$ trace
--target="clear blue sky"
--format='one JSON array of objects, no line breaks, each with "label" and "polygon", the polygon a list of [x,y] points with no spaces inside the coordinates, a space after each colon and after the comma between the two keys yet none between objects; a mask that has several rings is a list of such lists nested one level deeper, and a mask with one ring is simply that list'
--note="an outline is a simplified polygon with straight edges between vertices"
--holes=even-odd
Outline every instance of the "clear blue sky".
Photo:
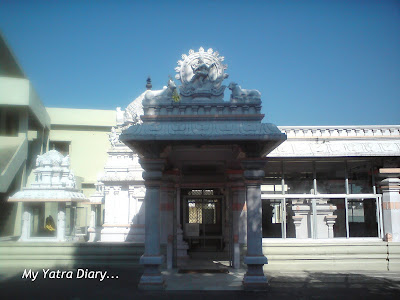
[{"label": "clear blue sky", "polygon": [[[144,90],[147,76],[151,75],[154,89],[160,89],[175,72],[176,61],[191,49],[197,50],[201,46],[219,51],[228,65],[226,85],[233,80],[244,88],[261,90],[266,121],[282,125],[353,125],[400,124],[400,1],[127,1],[0,1],[0,27],[27,75],[33,83],[44,104],[49,107],[113,109],[118,106],[125,107]],[[224,98],[229,99],[227,91]]]}]

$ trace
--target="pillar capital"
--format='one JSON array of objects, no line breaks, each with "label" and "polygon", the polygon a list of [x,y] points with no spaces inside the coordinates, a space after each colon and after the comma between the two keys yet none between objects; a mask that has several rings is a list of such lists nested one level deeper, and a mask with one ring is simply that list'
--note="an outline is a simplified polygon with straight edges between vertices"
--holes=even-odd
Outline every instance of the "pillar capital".
[{"label": "pillar capital", "polygon": [[267,162],[268,161],[264,158],[247,158],[241,160],[241,165],[244,170],[263,170]]},{"label": "pillar capital", "polygon": [[143,169],[144,169],[143,174],[143,178],[145,181],[145,185],[150,187],[154,185],[159,185],[163,175],[163,171],[165,166],[165,160],[163,159],[147,159],[143,158],[139,160],[139,161]]},{"label": "pillar capital", "polygon": [[227,178],[231,181],[230,185],[232,186],[236,184],[236,182],[241,181],[243,177],[243,170],[239,169],[227,169],[226,172]]},{"label": "pillar capital", "polygon": [[162,172],[164,169],[166,161],[165,159],[154,159],[142,158],[138,160],[142,168],[146,171],[158,171]]},{"label": "pillar capital", "polygon": [[230,185],[231,190],[234,192],[236,192],[245,191],[245,187],[244,183],[241,182],[240,184],[234,184]]},{"label": "pillar capital", "polygon": [[262,180],[265,175],[264,168],[267,162],[266,159],[260,158],[250,158],[246,159],[243,159],[241,162],[242,168],[244,169],[243,176],[246,181],[247,184],[255,183],[257,184],[261,184],[258,181]]},{"label": "pillar capital", "polygon": [[390,191],[400,191],[400,179],[398,178],[390,178],[390,177],[381,181],[380,185],[383,192]]},{"label": "pillar capital", "polygon": [[243,175],[245,179],[247,184],[261,184],[261,181],[265,175],[265,172],[262,170],[245,170]]}]

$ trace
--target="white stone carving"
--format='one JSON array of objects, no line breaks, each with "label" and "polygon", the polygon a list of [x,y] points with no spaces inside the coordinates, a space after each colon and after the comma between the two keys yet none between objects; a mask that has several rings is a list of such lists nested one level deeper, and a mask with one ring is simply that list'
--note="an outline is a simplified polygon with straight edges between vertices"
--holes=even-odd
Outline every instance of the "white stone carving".
[{"label": "white stone carving", "polygon": [[30,237],[31,227],[31,203],[58,202],[57,231],[57,235],[56,240],[60,242],[66,241],[65,230],[66,225],[65,214],[65,202],[71,202],[84,201],[88,200],[81,191],[76,189],[76,183],[74,174],[70,169],[70,159],[68,155],[65,157],[56,150],[51,150],[46,153],[37,157],[36,164],[36,169],[33,171],[35,175],[35,182],[28,187],[10,197],[8,201],[15,202],[25,202],[24,207],[24,212],[22,216],[22,234],[19,241],[54,241],[55,238],[38,238]]},{"label": "white stone carving", "polygon": [[117,107],[116,110],[116,122],[117,126],[122,126],[125,122],[124,116],[125,112],[121,110],[121,107]]},{"label": "white stone carving", "polygon": [[64,158],[62,155],[62,154],[55,150],[51,150],[42,155],[38,155],[36,161],[36,166],[39,167],[50,167],[61,166],[61,162],[62,163]]},{"label": "white stone carving", "polygon": [[62,210],[61,209],[58,213],[57,222],[57,240],[60,241],[65,241],[65,228],[66,224],[65,212]]},{"label": "white stone carving", "polygon": [[[297,200],[293,199],[291,208],[294,214],[292,217],[296,232],[296,238],[311,238],[310,234],[312,231],[312,200],[300,199]],[[337,216],[332,214],[337,208],[335,205],[328,204],[326,199],[316,199],[316,213],[317,211],[316,220],[317,233],[316,236],[318,238],[333,238],[333,225],[335,224]]]},{"label": "white stone carving", "polygon": [[112,127],[111,131],[109,135],[109,140],[111,144],[112,147],[115,147],[115,145],[119,140],[119,136],[116,131],[115,127]]},{"label": "white stone carving", "polygon": [[219,56],[219,52],[215,52],[210,48],[206,53],[201,46],[198,52],[194,52],[194,50],[190,50],[188,56],[184,54],[182,56],[182,60],[177,61],[178,67],[174,68],[178,74],[174,77],[181,81],[185,85],[196,84],[203,87],[206,82],[210,82],[210,86],[220,87],[223,80],[230,75],[224,73],[228,66],[222,64],[224,57]]},{"label": "white stone carving", "polygon": [[216,99],[222,99],[224,90],[227,87],[222,85],[223,80],[230,76],[224,72],[228,67],[222,63],[225,58],[220,56],[218,52],[214,52],[211,48],[206,51],[201,47],[200,47],[199,51],[190,50],[189,55],[183,54],[181,60],[177,61],[178,65],[175,69],[177,73],[175,78],[181,81],[182,85],[180,89],[180,93],[183,98],[187,97],[192,98],[200,98],[204,97],[208,98],[212,97]]},{"label": "white stone carving", "polygon": [[134,124],[141,122],[140,116],[144,113],[142,103],[145,93],[144,93],[130,104],[125,111],[123,124],[118,125],[112,128],[109,139],[111,147],[108,152],[108,159],[104,167],[103,172],[98,175],[98,180],[96,184],[96,192],[90,198],[92,205],[91,219],[96,220],[96,211],[95,206],[105,204],[105,214],[104,223],[101,229],[96,227],[91,221],[90,234],[90,241],[97,241],[99,232],[100,241],[115,242],[131,241],[134,242],[144,242],[144,213],[142,205],[145,191],[142,175],[143,170],[139,163],[137,154],[134,153],[125,145],[119,139],[122,129]]},{"label": "white stone carving", "polygon": [[90,202],[96,204],[104,204],[104,183],[100,182],[102,175],[103,177],[103,173],[100,173],[98,177],[98,181],[95,184],[95,189],[96,189],[95,193],[90,196]]},{"label": "white stone carving", "polygon": [[82,192],[76,189],[76,182],[74,174],[70,169],[70,160],[68,155],[65,157],[56,150],[51,150],[37,157],[36,164],[37,168],[33,171],[35,175],[35,182],[28,187],[10,197],[10,201],[20,201],[24,202],[31,201],[63,201],[85,201],[87,199]]},{"label": "white stone carving", "polygon": [[144,98],[147,91],[146,91],[129,104],[124,113],[124,125],[127,126],[139,124],[142,124],[141,116],[144,115],[143,106],[142,102]]},{"label": "white stone carving", "polygon": [[22,217],[22,230],[20,239],[21,241],[25,241],[29,239],[30,232],[31,214],[30,212],[25,210]]},{"label": "white stone carving", "polygon": [[249,100],[260,100],[261,98],[261,94],[258,90],[254,90],[242,89],[237,83],[233,82],[231,82],[228,87],[232,92],[231,97],[231,99],[235,99],[244,101]]},{"label": "white stone carving", "polygon": [[169,78],[168,85],[164,86],[162,90],[149,90],[145,92],[145,94],[144,99],[148,101],[170,101],[172,100],[172,96],[176,89],[176,85],[171,78],[170,80]]}]

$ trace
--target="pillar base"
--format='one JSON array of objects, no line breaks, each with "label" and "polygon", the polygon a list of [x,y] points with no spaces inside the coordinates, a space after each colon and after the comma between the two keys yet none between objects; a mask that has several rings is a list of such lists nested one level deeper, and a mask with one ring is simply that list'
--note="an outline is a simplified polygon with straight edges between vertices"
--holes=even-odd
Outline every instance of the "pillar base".
[{"label": "pillar base", "polygon": [[241,264],[240,257],[240,247],[239,243],[234,243],[233,260],[233,268],[238,269],[239,269]]},{"label": "pillar base", "polygon": [[166,284],[164,279],[158,267],[163,263],[163,255],[142,255],[140,259],[140,264],[144,265],[144,272],[140,280],[138,287],[139,289],[148,290],[160,290],[165,289]]},{"label": "pillar base", "polygon": [[269,262],[266,257],[262,255],[258,256],[246,256],[244,259],[244,263],[248,265],[248,269],[246,274],[245,274],[242,282],[244,290],[264,290],[268,288],[268,281],[263,271],[263,266]]},{"label": "pillar base", "polygon": [[245,290],[267,290],[269,287],[268,281],[266,277],[264,276],[249,276],[245,275],[243,280],[242,282],[244,291]]},{"label": "pillar base", "polygon": [[143,274],[137,287],[141,290],[164,290],[166,286],[165,280],[161,274],[159,275],[149,275]]}]

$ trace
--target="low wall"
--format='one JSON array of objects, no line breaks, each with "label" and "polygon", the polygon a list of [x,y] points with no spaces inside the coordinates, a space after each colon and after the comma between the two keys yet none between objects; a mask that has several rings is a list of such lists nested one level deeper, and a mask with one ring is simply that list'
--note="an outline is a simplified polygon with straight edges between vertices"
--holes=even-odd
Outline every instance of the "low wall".
[{"label": "low wall", "polygon": [[0,267],[43,268],[66,267],[70,268],[91,266],[102,267],[114,266],[125,267],[141,267],[139,263],[140,256],[144,253],[144,244],[124,243],[33,243],[11,242],[4,242],[0,244]]},{"label": "low wall", "polygon": [[400,243],[374,242],[344,242],[340,243],[263,243],[263,253],[268,257],[269,263],[263,267],[265,271],[272,270],[291,270],[338,271],[400,271]]}]

